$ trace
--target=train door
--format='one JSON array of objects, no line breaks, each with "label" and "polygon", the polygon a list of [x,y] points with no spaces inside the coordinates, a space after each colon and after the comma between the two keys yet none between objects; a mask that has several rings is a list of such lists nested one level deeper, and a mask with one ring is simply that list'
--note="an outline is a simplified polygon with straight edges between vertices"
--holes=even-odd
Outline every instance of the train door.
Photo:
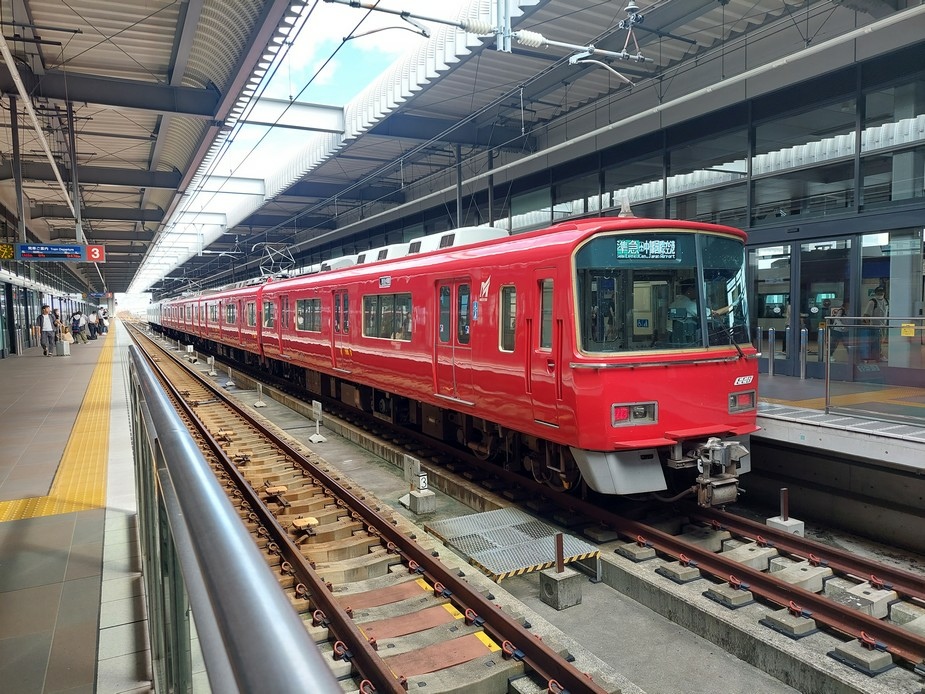
[{"label": "train door", "polygon": [[434,354],[435,392],[437,395],[468,403],[472,402],[472,384],[470,330],[472,318],[471,311],[471,287],[468,280],[444,280],[437,283],[437,299],[438,315]]},{"label": "train door", "polygon": [[350,358],[351,354],[350,335],[349,297],[346,290],[334,291],[332,296],[333,306],[331,341],[331,357],[332,367],[336,370],[349,373]]},{"label": "train door", "polygon": [[531,394],[534,420],[558,427],[558,400],[561,365],[560,353],[561,331],[560,321],[556,320],[554,296],[557,268],[544,268],[535,271],[533,292],[528,293],[527,332],[529,342],[530,366],[528,377],[528,390]]}]

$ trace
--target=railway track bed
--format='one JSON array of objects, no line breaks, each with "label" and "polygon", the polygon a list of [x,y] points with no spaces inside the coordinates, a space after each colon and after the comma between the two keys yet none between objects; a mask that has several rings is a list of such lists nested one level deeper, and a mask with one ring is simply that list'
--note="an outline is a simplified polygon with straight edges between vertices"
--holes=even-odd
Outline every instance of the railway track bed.
[{"label": "railway track bed", "polygon": [[[604,612],[614,611],[619,598],[610,589],[615,589],[688,629],[722,646],[725,651],[760,667],[800,691],[837,692],[893,692],[917,694],[922,690],[922,677],[906,665],[872,677],[830,657],[829,653],[849,641],[823,630],[796,641],[761,623],[780,609],[759,600],[734,609],[704,594],[712,591],[721,596],[727,593],[722,581],[700,575],[694,580],[682,585],[665,576],[661,568],[672,563],[669,557],[654,557],[651,561],[635,562],[616,551],[627,546],[624,538],[601,541],[603,584],[585,588],[588,606],[570,609],[569,623],[581,622],[580,611],[588,612],[586,634],[604,633],[608,636],[584,639],[577,633],[570,652],[580,652],[579,641],[593,654],[625,671],[621,665],[636,662],[640,670],[652,670],[653,661],[642,656],[644,638],[639,627],[621,626],[608,629]],[[476,481],[467,481],[450,474],[444,482],[439,468],[430,467],[432,486],[462,490],[460,496],[481,501],[480,511],[512,504],[507,500],[489,492]],[[504,580],[504,586],[530,608],[548,616],[550,610],[538,599],[535,575]],[[718,549],[733,550],[745,544],[737,538],[721,536],[723,532],[701,525],[689,529],[702,536],[711,536]],[[696,655],[680,667],[689,671],[692,681],[704,681],[713,676]],[[400,466],[402,452],[378,439],[368,446]],[[396,499],[407,485],[393,476],[393,482],[374,490],[381,498]],[[292,415],[281,415],[285,425],[291,426],[296,436],[304,441],[312,429]],[[702,691],[745,691],[746,687],[759,691],[793,691],[784,686],[776,690],[772,684],[748,685],[732,684],[727,690],[720,687]],[[351,460],[349,453],[337,463],[343,474],[368,469],[369,461]],[[368,436],[355,427],[326,420],[326,426],[343,431],[351,440],[358,441]],[[252,391],[242,391],[237,394],[247,404],[255,401]],[[679,686],[673,691],[701,691],[696,685]],[[379,621],[381,614],[362,614],[363,620]],[[631,669],[625,673],[634,681],[645,682],[645,676],[637,680]],[[460,562],[460,570],[472,575],[473,569]],[[789,562],[785,557],[774,564],[777,570]],[[535,627],[544,621],[533,616],[528,619]],[[648,691],[662,691],[661,685],[648,685]],[[658,666],[670,667],[661,653]],[[246,378],[236,374],[234,378],[246,387]],[[614,660],[614,649],[627,654]],[[623,691],[633,691],[632,685],[625,683]],[[216,379],[224,383],[227,379],[224,375]],[[602,599],[601,590],[611,592]],[[318,449],[329,451],[324,443]],[[512,607],[516,612],[527,608]]]},{"label": "railway track bed", "polygon": [[525,617],[526,610],[490,582],[363,489],[307,451],[298,450],[259,417],[233,409],[220,391],[190,380],[187,364],[159,355],[157,365],[175,386],[172,399],[186,403],[181,415],[193,424],[194,435],[235,508],[277,577],[280,585],[346,691],[373,692],[405,691],[506,693],[512,691],[630,692],[603,662],[574,652],[574,644],[548,624]]}]

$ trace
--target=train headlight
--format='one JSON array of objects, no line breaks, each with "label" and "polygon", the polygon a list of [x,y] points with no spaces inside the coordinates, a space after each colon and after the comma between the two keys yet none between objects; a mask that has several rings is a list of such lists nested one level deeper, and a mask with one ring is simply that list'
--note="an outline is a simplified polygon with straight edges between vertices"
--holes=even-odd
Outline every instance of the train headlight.
[{"label": "train headlight", "polygon": [[744,391],[746,392],[729,393],[729,413],[737,413],[755,409],[757,400],[756,391]]},{"label": "train headlight", "polygon": [[644,403],[616,403],[611,406],[612,427],[651,424],[657,422],[657,403],[653,402],[646,402]]}]

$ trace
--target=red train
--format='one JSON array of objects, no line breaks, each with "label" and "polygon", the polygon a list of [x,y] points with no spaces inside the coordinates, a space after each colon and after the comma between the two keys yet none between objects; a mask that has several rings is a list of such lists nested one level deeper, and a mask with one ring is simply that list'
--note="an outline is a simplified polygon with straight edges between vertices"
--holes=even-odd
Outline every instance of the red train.
[{"label": "red train", "polygon": [[575,488],[581,480],[597,492],[622,495],[696,493],[703,506],[735,501],[739,474],[750,470],[746,436],[756,430],[757,354],[750,342],[745,290],[745,233],[733,228],[692,222],[615,217],[567,222],[544,230],[363,264],[340,260],[330,265],[347,267],[167,301],[152,308],[150,321],[164,331],[231,358],[261,366],[319,393],[468,449],[486,459],[523,470],[560,491]]}]

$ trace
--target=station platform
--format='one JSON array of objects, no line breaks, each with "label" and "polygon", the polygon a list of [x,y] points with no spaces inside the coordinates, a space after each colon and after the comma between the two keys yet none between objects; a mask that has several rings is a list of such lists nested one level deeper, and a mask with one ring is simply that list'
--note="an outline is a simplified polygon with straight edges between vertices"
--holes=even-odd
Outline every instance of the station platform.
[{"label": "station platform", "polygon": [[[0,379],[4,394],[0,432],[0,655],[0,689],[10,694],[45,692],[153,692],[137,532],[137,513],[127,393],[128,333],[115,319],[107,335],[86,344],[72,345],[71,357],[44,357],[39,347],[20,357],[0,360]],[[788,427],[821,425],[813,420],[841,415],[825,415],[824,383],[783,376],[762,376],[760,416],[765,435],[772,435],[772,421],[785,422]],[[623,621],[632,610],[639,629],[652,628],[659,638],[679,638],[669,622],[651,628],[652,616],[623,598]],[[877,426],[894,427],[894,422],[860,420],[822,423],[829,428],[866,427],[874,441],[903,439],[894,431],[876,432]],[[883,390],[876,394],[863,384],[839,384],[835,399],[884,401]],[[616,612],[614,593],[601,587],[588,591],[585,602],[599,614]],[[380,475],[381,466],[362,463],[365,459],[344,452],[342,464],[350,475]],[[904,400],[916,412],[925,392],[897,391],[886,395]],[[697,641],[688,646],[692,661],[703,660],[710,647]],[[761,680],[762,691],[792,691],[773,680]],[[361,480],[375,493],[378,486],[396,486],[396,481]],[[291,426],[310,433],[312,429],[304,421]],[[908,446],[919,445],[914,436],[906,437]],[[522,590],[533,590],[525,580]],[[640,673],[650,668],[641,662]],[[756,671],[746,676],[762,678]]]},{"label": "station platform", "polygon": [[21,356],[0,360],[0,381],[4,395],[0,428],[0,683],[6,694],[66,692],[152,692],[136,524],[135,491],[125,372],[128,336],[114,319],[107,334],[85,344],[72,345],[71,357],[45,357],[38,346]]}]

